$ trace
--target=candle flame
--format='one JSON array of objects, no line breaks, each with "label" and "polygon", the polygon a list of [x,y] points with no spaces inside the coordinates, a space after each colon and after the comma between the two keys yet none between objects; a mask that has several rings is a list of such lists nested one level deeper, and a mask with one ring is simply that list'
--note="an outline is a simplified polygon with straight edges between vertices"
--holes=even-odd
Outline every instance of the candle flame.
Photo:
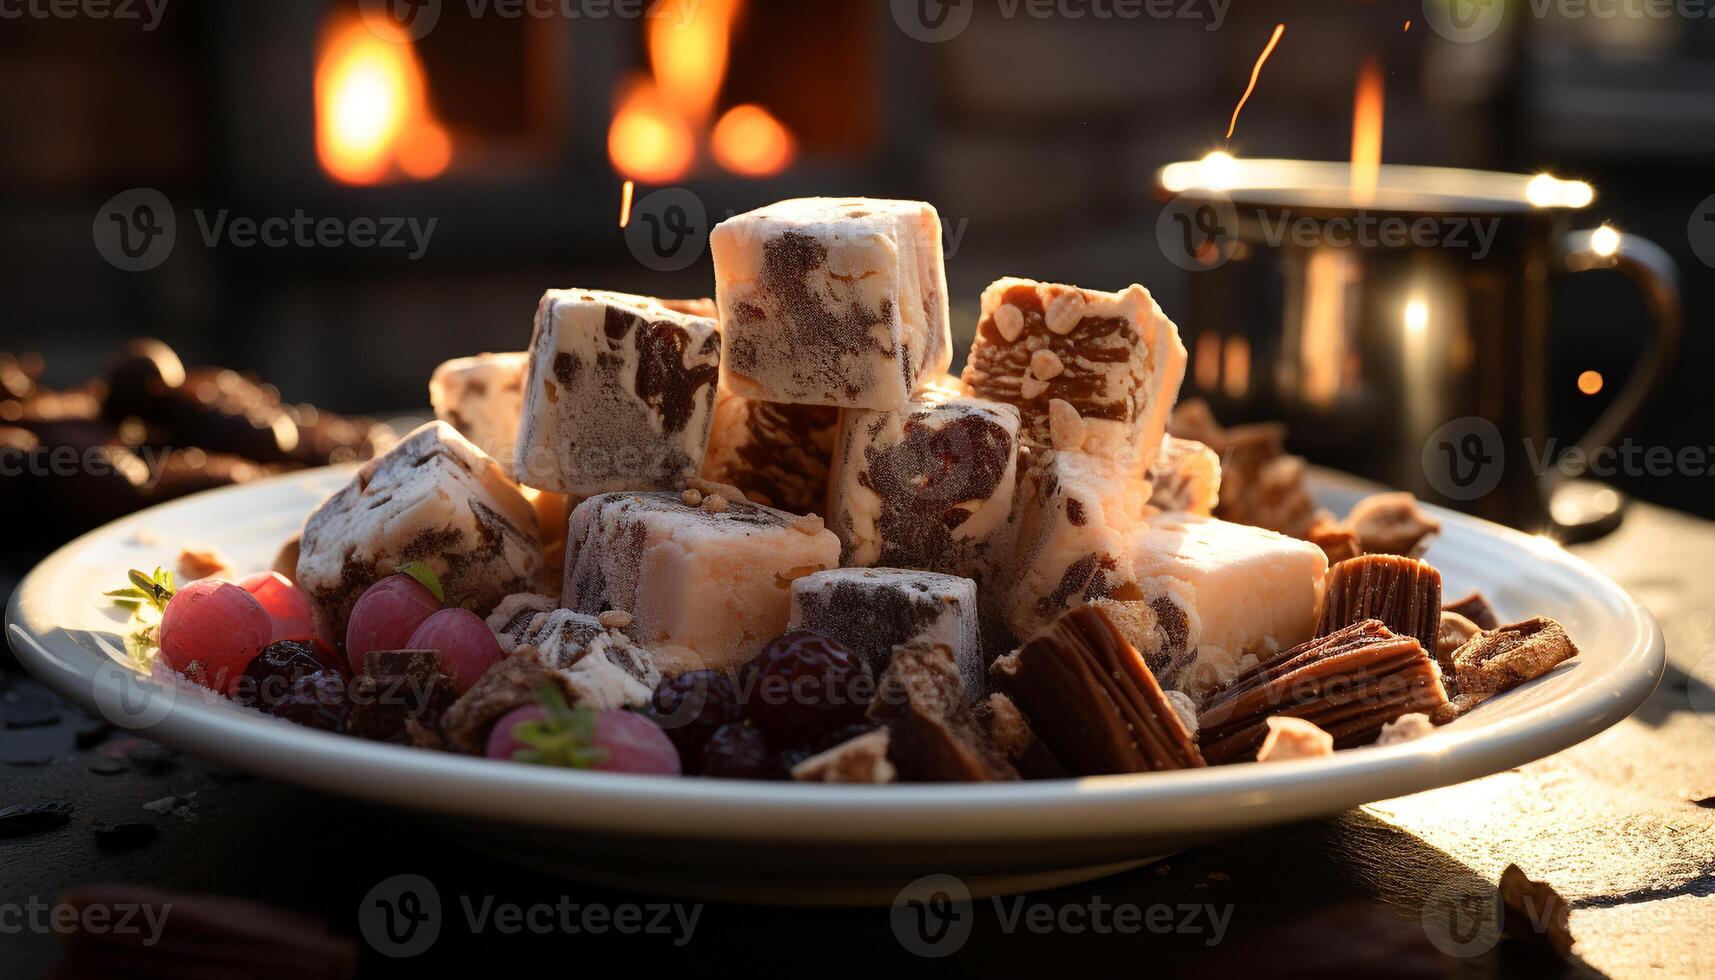
[{"label": "candle flame", "polygon": [[629,226],[635,190],[635,181],[627,180],[623,182],[622,193],[621,212],[619,220],[619,227],[623,229]]},{"label": "candle flame", "polygon": [[1354,106],[1351,165],[1351,184],[1354,201],[1362,207],[1373,203],[1379,179],[1383,139],[1384,87],[1380,64],[1373,58],[1366,58],[1360,69]]},{"label": "candle flame", "polygon": [[1268,60],[1284,33],[1285,23],[1280,23],[1275,26],[1268,42],[1254,63],[1247,87],[1236,105],[1231,117],[1225,139],[1230,140],[1236,128],[1236,123],[1241,111],[1256,88],[1263,65]]},{"label": "candle flame", "polygon": [[343,17],[330,22],[320,44],[314,80],[317,156],[325,172],[345,184],[368,185],[403,176],[415,179],[430,179],[444,172],[452,161],[453,139],[435,117],[428,101],[426,75],[409,38],[401,32],[396,36],[381,36],[375,30],[392,30],[390,24],[373,29],[356,17]]},{"label": "candle flame", "polygon": [[771,114],[760,106],[748,104],[735,107],[722,116],[711,134],[712,152],[717,161],[730,172],[749,177],[767,177],[785,170],[795,156],[796,146],[791,133]]},{"label": "candle flame", "polygon": [[626,176],[652,184],[671,184],[690,170],[696,155],[694,135],[685,120],[666,103],[653,80],[647,77],[634,77],[622,89],[608,139],[610,156],[617,169]]}]

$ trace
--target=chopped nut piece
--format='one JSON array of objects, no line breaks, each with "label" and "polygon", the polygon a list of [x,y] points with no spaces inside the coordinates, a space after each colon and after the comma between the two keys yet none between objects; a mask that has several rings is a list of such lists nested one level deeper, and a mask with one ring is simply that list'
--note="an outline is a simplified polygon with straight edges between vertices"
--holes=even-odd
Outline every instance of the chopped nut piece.
[{"label": "chopped nut piece", "polygon": [[883,672],[868,713],[871,720],[887,726],[891,742],[889,755],[903,779],[917,781],[973,782],[1017,780],[1017,770],[992,747],[967,704],[965,685],[951,648],[943,644],[918,641],[895,647],[887,669]]},{"label": "chopped nut piece", "polygon": [[1009,343],[1016,341],[1025,328],[1025,318],[1023,312],[1017,306],[1006,304],[997,308],[993,315],[993,321],[996,328],[1004,339]]},{"label": "chopped nut piece", "polygon": [[1321,548],[1327,556],[1331,565],[1358,557],[1362,554],[1362,547],[1356,534],[1324,512],[1319,513],[1307,533],[1307,540]]},{"label": "chopped nut piece", "polygon": [[1426,736],[1433,731],[1434,726],[1427,714],[1415,712],[1401,716],[1383,726],[1375,744],[1380,745],[1388,745],[1402,743]]},{"label": "chopped nut piece", "polygon": [[1454,612],[1466,618],[1483,630],[1492,630],[1500,627],[1500,621],[1484,594],[1479,591],[1475,591],[1454,603],[1444,603],[1444,611]]},{"label": "chopped nut piece", "polygon": [[1199,739],[1205,759],[1212,763],[1236,762],[1251,755],[1267,735],[1266,719],[1281,714],[1313,722],[1333,736],[1337,749],[1372,743],[1385,723],[1412,712],[1433,712],[1447,700],[1435,662],[1414,638],[1397,635],[1379,620],[1365,620],[1275,655],[1239,676],[1201,707]]},{"label": "chopped nut piece", "polygon": [[1061,399],[1052,399],[1049,404],[1049,422],[1051,439],[1055,448],[1061,450],[1078,450],[1083,447],[1087,434],[1087,430],[1083,420],[1076,408],[1068,402]]},{"label": "chopped nut piece", "polygon": [[703,500],[703,494],[698,490],[694,488],[686,488],[681,495],[681,499],[687,506],[696,507],[700,506]]},{"label": "chopped nut piece", "polygon": [[1061,359],[1054,351],[1044,348],[1036,351],[1031,355],[1030,364],[1030,372],[1032,376],[1043,381],[1049,381],[1063,373],[1065,369],[1065,365]]},{"label": "chopped nut piece", "polygon": [[1020,379],[1020,395],[1027,400],[1033,400],[1039,398],[1048,391],[1050,386],[1048,382],[1031,376],[1027,376]]},{"label": "chopped nut piece", "polygon": [[1425,514],[1411,493],[1398,492],[1372,495],[1358,502],[1348,516],[1346,524],[1357,536],[1365,552],[1371,554],[1388,554],[1417,557],[1425,550],[1429,539],[1440,531],[1439,522]]},{"label": "chopped nut piece", "polygon": [[1046,326],[1052,333],[1063,336],[1071,333],[1085,316],[1086,304],[1082,294],[1068,290],[1057,294],[1048,303],[1045,312]]},{"label": "chopped nut piece", "polygon": [[634,619],[631,613],[620,610],[609,610],[600,613],[597,617],[598,621],[604,628],[612,630],[623,630],[632,625]]},{"label": "chopped nut piece", "polygon": [[800,517],[791,524],[793,528],[801,533],[814,536],[825,529],[825,522],[820,515],[812,513]]},{"label": "chopped nut piece", "polygon": [[716,514],[725,512],[728,508],[728,499],[719,493],[714,493],[705,497],[700,508],[709,513]]},{"label": "chopped nut piece", "polygon": [[1528,942],[1543,943],[1563,957],[1569,954],[1575,942],[1569,928],[1569,904],[1550,884],[1530,880],[1516,864],[1509,864],[1500,877],[1498,889],[1503,911],[1502,928],[1509,937]]},{"label": "chopped nut piece", "polygon": [[1334,739],[1330,734],[1311,722],[1288,716],[1273,716],[1266,719],[1267,733],[1257,752],[1256,760],[1260,762],[1297,760],[1331,755],[1334,750]]},{"label": "chopped nut piece", "polygon": [[898,771],[887,758],[890,740],[888,729],[882,728],[858,736],[806,759],[791,769],[793,780],[804,782],[863,784],[878,784],[894,782]]},{"label": "chopped nut piece", "polygon": [[188,548],[181,551],[177,561],[177,570],[182,581],[194,581],[215,576],[230,570],[232,566],[229,560],[216,549],[196,549]]},{"label": "chopped nut piece", "polygon": [[727,483],[711,480],[698,476],[691,476],[686,478],[684,482],[688,488],[696,490],[705,497],[717,494],[723,496],[729,501],[744,501],[748,499],[745,493],[737,487]]},{"label": "chopped nut piece", "polygon": [[1328,574],[1323,613],[1317,634],[1325,635],[1368,618],[1380,620],[1396,633],[1416,638],[1426,651],[1435,651],[1440,630],[1441,577],[1438,571],[1423,561],[1391,555],[1374,554],[1348,560],[1332,567]]},{"label": "chopped nut piece", "polygon": [[992,744],[1011,759],[1022,755],[1036,739],[1026,719],[1013,701],[1002,692],[991,693],[983,707],[983,716]]},{"label": "chopped nut piece", "polygon": [[1205,764],[1195,742],[1141,656],[1100,608],[1081,605],[1060,616],[1043,632],[994,664],[992,674],[1022,705],[1042,740],[1074,776],[1153,771],[1201,767]]},{"label": "chopped nut piece", "polygon": [[1552,619],[1538,617],[1480,634],[1454,652],[1453,657],[1456,677],[1460,692],[1471,695],[1491,695],[1501,693],[1546,673],[1565,660],[1578,655],[1578,650],[1562,626]]}]

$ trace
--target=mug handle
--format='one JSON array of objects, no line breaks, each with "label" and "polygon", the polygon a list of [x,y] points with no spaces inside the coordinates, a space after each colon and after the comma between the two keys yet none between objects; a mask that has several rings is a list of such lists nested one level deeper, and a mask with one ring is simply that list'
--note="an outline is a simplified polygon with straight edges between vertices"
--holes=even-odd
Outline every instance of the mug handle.
[{"label": "mug handle", "polygon": [[1669,254],[1651,240],[1605,227],[1568,233],[1560,239],[1560,253],[1563,269],[1574,273],[1602,269],[1617,270],[1638,285],[1653,324],[1645,354],[1616,398],[1577,443],[1582,459],[1589,459],[1591,452],[1614,441],[1632,424],[1647,405],[1670,370],[1681,345],[1682,311],[1679,268]]}]

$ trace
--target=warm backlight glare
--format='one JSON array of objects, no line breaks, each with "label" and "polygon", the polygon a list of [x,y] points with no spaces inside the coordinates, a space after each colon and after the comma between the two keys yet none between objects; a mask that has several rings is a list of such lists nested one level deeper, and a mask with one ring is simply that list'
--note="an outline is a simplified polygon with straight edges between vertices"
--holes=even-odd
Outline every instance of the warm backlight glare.
[{"label": "warm backlight glare", "polygon": [[704,129],[711,118],[726,74],[732,31],[742,5],[741,0],[700,0],[691,9],[690,17],[660,16],[648,21],[648,47],[650,62],[662,99],[695,127]]},{"label": "warm backlight glare", "polygon": [[415,179],[430,179],[445,171],[453,156],[452,140],[430,112],[424,72],[407,37],[384,38],[355,16],[334,21],[323,40],[315,77],[317,152],[322,166],[333,178],[349,184],[374,184],[398,172]]},{"label": "warm backlight glare", "polygon": [[795,143],[789,131],[765,109],[756,105],[740,105],[726,112],[716,125],[711,137],[713,154],[718,163],[731,172],[747,177],[765,177],[780,173],[790,165],[796,153]]},{"label": "warm backlight glare", "polygon": [[695,139],[691,128],[684,118],[665,103],[652,80],[644,78],[633,81],[621,99],[609,132],[609,154],[616,168],[627,177],[647,183],[669,183],[682,177],[690,170],[695,158]]},{"label": "warm backlight glare", "polygon": [[1600,372],[1593,370],[1586,370],[1581,373],[1577,380],[1578,390],[1585,395],[1592,396],[1600,393],[1604,385],[1604,377]]},{"label": "warm backlight glare", "polygon": [[1360,68],[1354,107],[1351,164],[1352,172],[1351,184],[1354,201],[1362,207],[1374,202],[1382,156],[1384,101],[1383,78],[1379,64],[1371,57],[1365,60]]}]

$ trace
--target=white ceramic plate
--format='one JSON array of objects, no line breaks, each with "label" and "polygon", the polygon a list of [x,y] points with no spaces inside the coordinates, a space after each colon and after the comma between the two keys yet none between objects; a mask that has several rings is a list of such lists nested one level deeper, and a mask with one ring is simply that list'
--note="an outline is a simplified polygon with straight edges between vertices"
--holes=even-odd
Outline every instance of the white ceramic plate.
[{"label": "white ceramic plate", "polygon": [[[660,778],[548,769],[374,743],[313,731],[140,678],[118,661],[120,616],[100,595],[123,584],[125,569],[166,564],[188,543],[215,543],[243,569],[264,569],[312,507],[351,473],[334,468],[201,494],[129,517],[74,541],[43,562],[18,588],[7,611],[8,639],[27,668],[66,697],[130,729],[219,763],[270,778],[387,805],[446,824],[450,833],[510,859],[592,881],[691,896],[818,904],[889,903],[902,884],[931,873],[957,874],[975,895],[1039,888],[1097,877],[1197,843],[1495,773],[1564,749],[1622,720],[1650,695],[1662,674],[1665,648],[1655,621],[1614,583],[1551,543],[1451,512],[1435,511],[1445,528],[1427,557],[1443,571],[1449,596],[1481,587],[1504,619],[1546,614],[1566,624],[1583,655],[1421,740],[1302,762],[1234,765],[1193,771],[998,785],[827,786]],[[1315,487],[1324,504],[1341,512],[1363,492],[1351,481],[1320,474]]]}]

